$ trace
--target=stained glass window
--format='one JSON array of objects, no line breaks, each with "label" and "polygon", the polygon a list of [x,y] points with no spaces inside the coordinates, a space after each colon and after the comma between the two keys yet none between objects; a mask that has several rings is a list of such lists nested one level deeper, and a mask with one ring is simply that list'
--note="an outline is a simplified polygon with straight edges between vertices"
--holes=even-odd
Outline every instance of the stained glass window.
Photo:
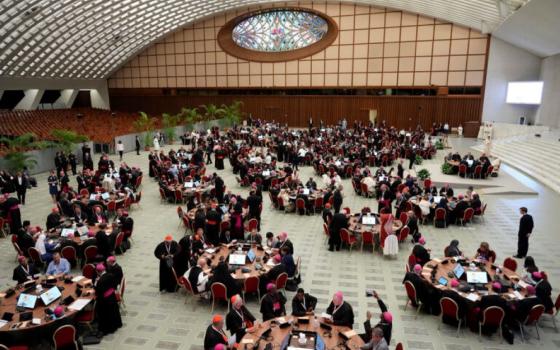
[{"label": "stained glass window", "polygon": [[328,31],[328,24],[326,20],[320,16],[311,12],[283,9],[269,11],[257,14],[245,19],[236,25],[232,32],[233,41],[240,47],[251,50],[265,52],[282,52],[300,49],[308,46],[320,41]]}]

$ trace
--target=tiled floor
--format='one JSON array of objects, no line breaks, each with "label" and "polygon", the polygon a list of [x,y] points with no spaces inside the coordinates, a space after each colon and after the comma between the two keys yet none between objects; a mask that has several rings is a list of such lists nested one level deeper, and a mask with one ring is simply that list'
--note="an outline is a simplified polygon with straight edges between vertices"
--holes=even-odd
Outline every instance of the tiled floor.
[{"label": "tiled floor", "polygon": [[[365,296],[364,289],[375,288],[394,314],[393,347],[401,341],[406,349],[468,350],[512,348],[506,343],[501,343],[497,336],[479,341],[476,334],[466,331],[457,339],[453,328],[444,326],[438,331],[439,320],[435,316],[421,315],[415,319],[412,309],[402,310],[407,297],[401,284],[405,262],[411,248],[410,244],[402,245],[397,259],[387,259],[370,251],[330,252],[326,250],[320,216],[299,216],[272,211],[267,195],[264,200],[263,231],[287,231],[295,246],[295,254],[303,258],[303,287],[319,298],[318,310],[323,312],[333,291],[342,290],[354,308],[356,316],[356,328],[361,331],[366,310],[379,311],[374,300]],[[135,223],[133,248],[118,258],[129,284],[125,297],[128,312],[123,319],[125,326],[115,334],[104,339],[101,344],[87,349],[202,349],[203,336],[210,319],[210,305],[191,300],[184,304],[185,294],[159,294],[157,286],[158,263],[153,255],[154,246],[169,232],[178,240],[183,234],[175,214],[176,206],[160,204],[156,182],[146,177],[142,188],[143,196],[141,207],[130,211]],[[550,274],[553,287],[557,287],[560,282],[560,271],[555,262],[558,250],[557,219],[560,197],[524,175],[504,166],[502,170],[507,171],[540,195],[536,196],[484,196],[482,200],[489,204],[485,223],[477,223],[464,228],[454,226],[447,229],[434,229],[432,225],[420,227],[434,256],[440,255],[451,239],[459,239],[464,252],[473,255],[480,241],[487,240],[496,251],[500,261],[515,252],[518,217],[517,208],[525,204],[534,216],[536,226],[529,253],[535,256],[538,266]],[[28,204],[23,208],[23,217],[43,226],[51,205],[46,187],[46,175],[39,175],[39,187],[29,192]],[[15,267],[13,249],[8,239],[2,239],[0,245],[5,254],[0,255],[0,286],[11,284],[11,271]],[[560,336],[546,322],[540,342],[533,337],[529,344],[521,344],[517,337],[515,348],[524,349],[534,345],[547,349],[560,348]],[[366,205],[376,207],[374,200],[357,197],[352,191],[349,181],[344,180],[345,192],[344,206],[349,206],[355,211]],[[219,172],[229,187],[237,192],[247,193],[238,188],[230,168],[226,161],[226,169]],[[140,155],[126,154],[124,159],[131,165],[138,165],[147,170],[147,153]],[[255,298],[248,300],[249,309],[259,318],[258,306]],[[312,167],[301,168],[302,179],[312,176]],[[226,312],[225,306],[217,311]],[[208,170],[214,171],[212,164]]]}]

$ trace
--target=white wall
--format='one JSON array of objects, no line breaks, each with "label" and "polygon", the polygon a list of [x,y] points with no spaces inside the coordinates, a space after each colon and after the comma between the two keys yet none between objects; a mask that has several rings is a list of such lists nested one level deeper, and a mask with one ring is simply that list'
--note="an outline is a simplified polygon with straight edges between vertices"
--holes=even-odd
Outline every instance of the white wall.
[{"label": "white wall", "polygon": [[540,80],[540,74],[541,58],[522,49],[521,49],[492,36],[490,44],[483,110],[482,121],[491,121],[515,123],[519,122],[519,117],[524,116],[530,123],[535,123],[535,117],[538,107],[534,106],[506,104],[507,84],[510,81],[519,81]]},{"label": "white wall", "polygon": [[541,78],[544,82],[543,87],[543,96],[541,105],[536,115],[536,122],[540,124],[550,126],[555,128],[560,126],[560,100],[559,96],[560,90],[560,54],[548,57],[542,60],[541,71]]}]

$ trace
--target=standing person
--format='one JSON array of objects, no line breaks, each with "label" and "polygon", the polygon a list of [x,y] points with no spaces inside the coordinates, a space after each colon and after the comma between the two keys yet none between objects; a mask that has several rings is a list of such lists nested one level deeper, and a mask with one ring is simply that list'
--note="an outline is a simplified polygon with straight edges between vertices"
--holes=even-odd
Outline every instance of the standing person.
[{"label": "standing person", "polygon": [[348,219],[345,214],[341,213],[337,213],[333,215],[333,216],[329,226],[329,251],[334,251],[335,247],[338,252],[340,250],[342,241],[341,240],[340,230],[344,228],[348,229]]},{"label": "standing person", "polygon": [[214,350],[220,348],[219,345],[222,345],[223,350],[228,344],[228,338],[226,334],[223,329],[224,325],[224,318],[220,315],[214,315],[212,319],[212,324],[208,326],[205,334],[204,341],[204,350]]},{"label": "standing person", "polygon": [[171,292],[175,292],[176,288],[176,280],[172,270],[174,261],[173,257],[178,253],[179,248],[178,244],[171,235],[167,235],[163,242],[159,243],[154,252],[155,257],[159,260],[159,288],[160,292],[164,291]]},{"label": "standing person", "polygon": [[114,283],[114,277],[111,273],[107,273],[105,266],[101,263],[96,265],[97,279],[95,289],[96,299],[95,308],[95,312],[98,323],[98,328],[100,335],[112,334],[118,329],[122,327],[122,322],[118,303],[115,292]]},{"label": "standing person", "polygon": [[514,258],[522,258],[526,257],[528,251],[529,245],[529,237],[532,233],[534,226],[533,220],[532,216],[528,214],[528,209],[525,207],[521,207],[520,210],[521,217],[519,226],[518,237],[518,247],[517,254]]},{"label": "standing person", "polygon": [[135,136],[135,148],[137,155],[140,155],[140,142],[138,136]]},{"label": "standing person", "polygon": [[335,214],[340,212],[340,208],[341,208],[343,202],[342,189],[343,189],[342,185],[339,185],[336,189],[333,194],[333,202],[334,210]]},{"label": "standing person", "polygon": [[51,170],[50,175],[47,180],[48,182],[49,189],[49,193],[54,203],[56,204],[57,200],[58,190],[58,179],[56,175],[55,170]]},{"label": "standing person", "polygon": [[15,178],[15,187],[17,194],[18,199],[22,205],[25,205],[26,189],[27,191],[28,185],[28,181],[26,177],[20,172],[18,171]]},{"label": "standing person", "polygon": [[415,163],[416,159],[416,153],[415,149],[412,149],[409,156],[409,168],[407,169],[411,170],[413,167]]},{"label": "standing person", "polygon": [[82,150],[82,164],[85,164],[87,157],[85,156],[90,156],[91,154],[91,150],[88,144],[87,143],[83,143],[81,150]]},{"label": "standing person", "polygon": [[309,131],[310,133],[313,127],[313,119],[311,116],[309,119]]},{"label": "standing person", "polygon": [[159,140],[157,136],[158,135],[156,135],[153,140],[153,147],[154,151],[159,152],[160,148],[160,145]]},{"label": "standing person", "polygon": [[124,148],[124,143],[123,145],[122,140],[119,140],[116,146],[116,149],[119,155],[120,160],[121,162],[123,158]]}]

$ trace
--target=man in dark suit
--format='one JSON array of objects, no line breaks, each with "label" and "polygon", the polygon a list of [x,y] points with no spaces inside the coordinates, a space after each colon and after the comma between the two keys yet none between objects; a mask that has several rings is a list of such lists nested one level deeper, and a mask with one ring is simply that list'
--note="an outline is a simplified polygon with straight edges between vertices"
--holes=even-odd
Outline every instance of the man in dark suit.
[{"label": "man in dark suit", "polygon": [[231,335],[236,337],[236,343],[239,343],[246,333],[248,329],[252,328],[256,319],[255,318],[244,305],[243,300],[239,295],[234,295],[231,299],[232,303],[232,307],[230,312],[226,316],[226,329],[229,330]]},{"label": "man in dark suit", "polygon": [[25,205],[26,192],[29,184],[27,179],[21,172],[17,172],[15,177],[14,180],[14,186],[16,190],[18,199],[22,205]]},{"label": "man in dark suit", "polygon": [[292,316],[303,316],[313,314],[317,303],[317,298],[305,292],[303,288],[298,288],[297,292],[292,301]]},{"label": "man in dark suit", "polygon": [[467,202],[462,194],[458,194],[458,201],[454,209],[449,213],[450,218],[450,222],[452,223],[457,221],[457,219],[462,219],[465,211],[467,209],[470,207],[468,202]]},{"label": "man in dark suit", "polygon": [[260,277],[260,290],[262,294],[266,293],[266,288],[269,283],[275,283],[278,276],[286,271],[287,273],[285,265],[281,263],[281,257],[279,253],[272,258],[275,264],[269,271]]},{"label": "man in dark suit", "polygon": [[[496,306],[500,308],[504,311],[506,320],[508,316],[508,312],[509,308],[505,299],[499,294],[490,294],[482,297],[478,303],[479,310],[479,319],[482,321],[483,313],[487,308],[491,307]],[[502,288],[501,284],[499,282],[495,282],[492,284],[492,288],[495,293],[500,293]]]},{"label": "man in dark suit", "polygon": [[333,215],[330,203],[326,203],[322,212],[322,216],[324,223],[328,224],[332,219]]},{"label": "man in dark suit", "polygon": [[109,256],[106,261],[106,271],[112,275],[114,279],[114,288],[117,289],[117,288],[120,284],[123,278],[123,272],[122,268],[116,261],[116,260],[115,256]]},{"label": "man in dark suit", "polygon": [[353,327],[354,319],[354,315],[353,311],[352,306],[343,300],[343,295],[340,291],[335,293],[331,302],[329,306],[326,311],[327,314],[331,315],[331,320],[328,320],[328,322],[338,326],[345,326],[351,328]]},{"label": "man in dark suit", "polygon": [[295,254],[294,253],[294,248],[293,243],[288,239],[288,235],[286,232],[282,232],[278,235],[278,239],[274,248],[281,250],[284,246],[288,248],[288,253],[291,255]]},{"label": "man in dark suit", "polygon": [[47,216],[46,225],[47,230],[50,230],[60,225],[61,221],[61,218],[58,207],[54,207],[53,209],[52,207],[52,212]]},{"label": "man in dark suit", "polygon": [[29,220],[24,220],[23,222],[23,226],[17,233],[17,243],[19,247],[23,252],[26,257],[28,254],[28,250],[30,247],[34,247],[35,243],[35,242],[32,236],[29,232],[30,228],[30,224]]},{"label": "man in dark suit", "polygon": [[249,209],[249,217],[250,219],[254,218],[258,220],[258,225],[257,227],[259,231],[260,229],[260,223],[261,219],[260,214],[261,209],[260,208],[262,201],[262,197],[259,197],[256,190],[252,190],[251,189],[250,194],[247,198],[247,202]]},{"label": "man in dark suit", "polygon": [[334,191],[333,196],[333,201],[334,211],[335,213],[339,213],[341,207],[343,202],[342,192],[342,185],[341,185]]},{"label": "man in dark suit", "polygon": [[224,318],[220,315],[214,315],[212,319],[212,324],[208,326],[205,334],[204,341],[204,350],[214,350],[216,345],[221,344],[226,348],[228,344],[228,338],[226,334],[223,329],[224,325]]},{"label": "man in dark suit", "polygon": [[286,299],[283,294],[278,292],[274,283],[270,283],[266,286],[267,291],[266,295],[262,298],[260,310],[264,322],[276,317],[284,316],[286,312],[285,311],[285,307]]},{"label": "man in dark suit", "polygon": [[[420,264],[416,264],[413,268],[413,272],[407,272],[404,277],[403,284],[407,281],[411,282],[415,288],[417,300],[418,300],[428,307],[431,303],[428,294],[428,288],[425,281],[421,276],[422,271],[422,267]],[[412,305],[416,307],[418,305]]]},{"label": "man in dark suit", "polygon": [[17,281],[18,284],[20,284],[30,280],[34,280],[34,275],[39,274],[38,270],[33,264],[29,264],[26,257],[20,255],[18,258],[19,265],[14,269],[13,274],[13,280]]},{"label": "man in dark suit", "polygon": [[532,216],[528,214],[528,211],[526,207],[521,207],[520,210],[521,217],[519,226],[518,237],[518,249],[517,254],[514,258],[522,258],[526,257],[528,251],[529,245],[529,238],[533,230],[534,226],[533,220]]},{"label": "man in dark suit", "polygon": [[334,251],[335,247],[338,252],[341,246],[341,238],[340,231],[344,228],[348,228],[348,219],[345,214],[341,213],[335,213],[332,218],[329,228],[330,237],[329,238],[329,251]]}]

